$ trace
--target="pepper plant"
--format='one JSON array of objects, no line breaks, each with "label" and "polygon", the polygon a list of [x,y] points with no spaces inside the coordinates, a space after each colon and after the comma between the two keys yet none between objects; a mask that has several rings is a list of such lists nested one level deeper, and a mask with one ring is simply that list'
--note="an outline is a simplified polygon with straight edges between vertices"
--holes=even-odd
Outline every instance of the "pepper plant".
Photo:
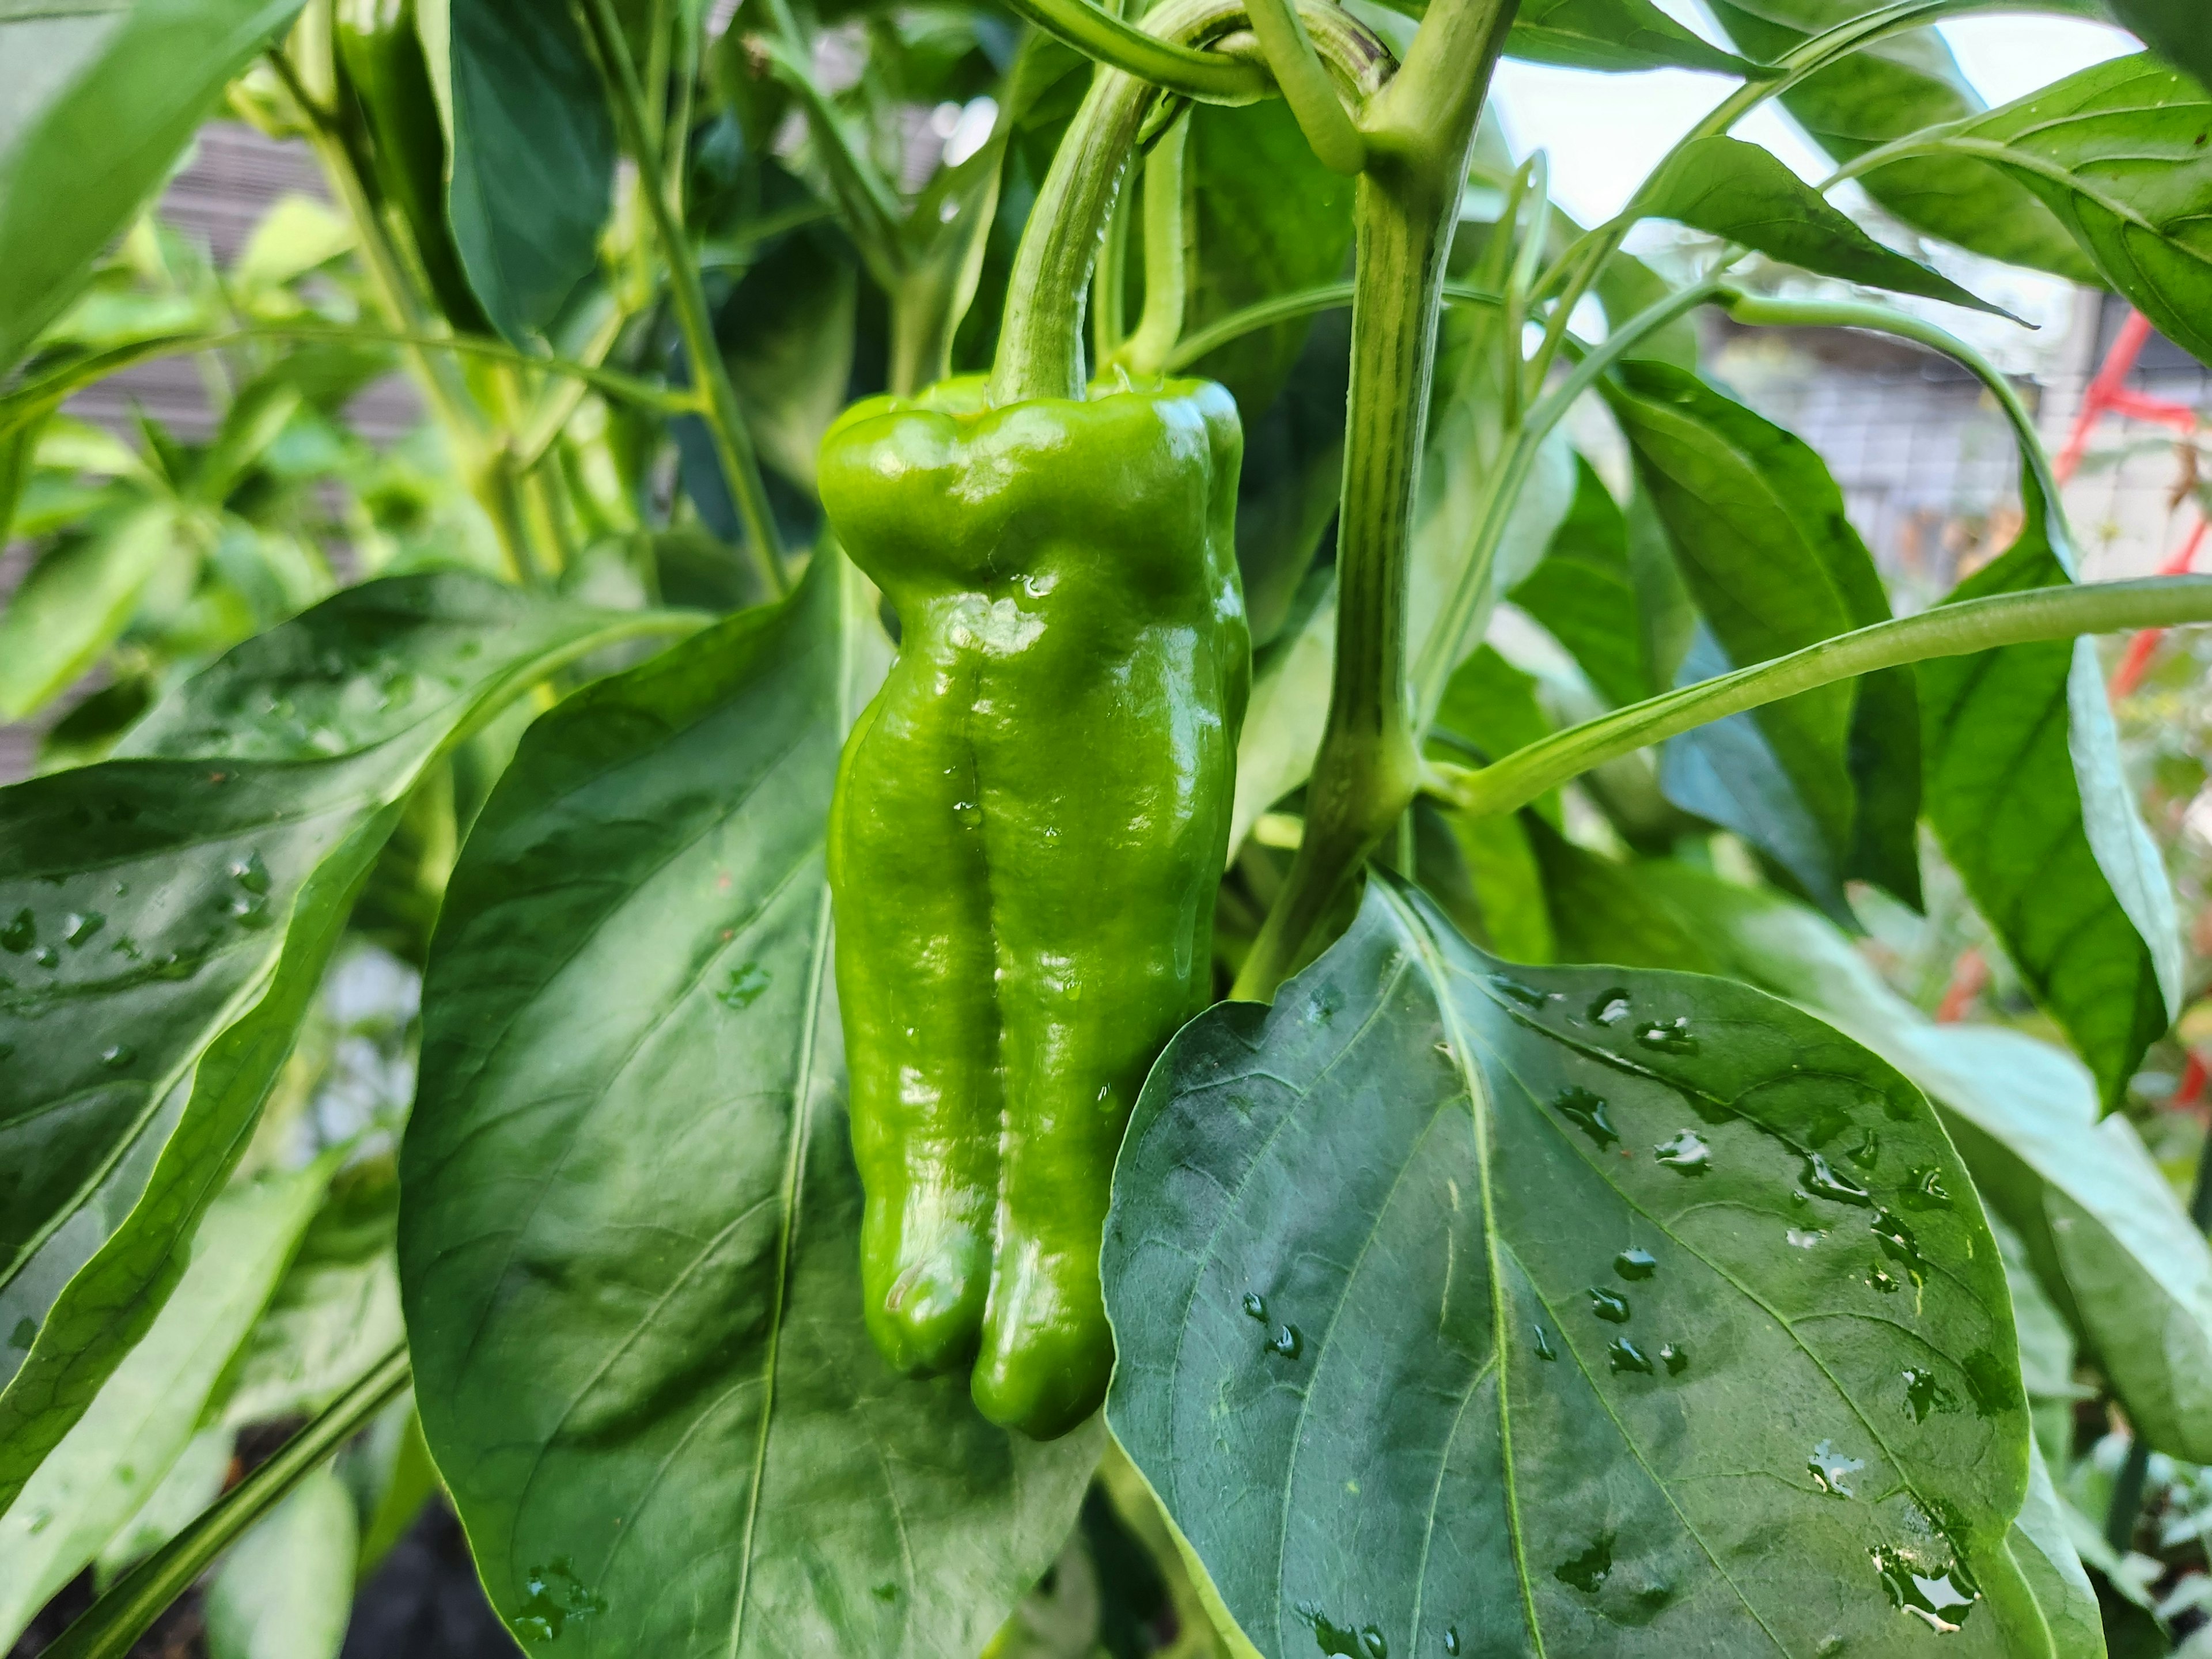
[{"label": "pepper plant", "polygon": [[[2194,0],[2109,0],[2148,48],[1985,109],[1931,27],[1984,0],[1712,0],[1703,33],[1644,0],[1170,0],[1128,17],[1088,0],[878,6],[868,0],[147,0],[125,9],[0,9],[0,514],[37,552],[0,622],[0,712],[34,716],[95,672],[33,778],[0,799],[0,1635],[99,1559],[106,1593],[47,1652],[117,1656],[198,1582],[215,1652],[335,1653],[356,1580],[441,1486],[518,1642],[581,1654],[2085,1655],[2186,1637],[2190,1596],[2132,1565],[2212,1457],[2212,1206],[2192,1144],[2163,1169],[2141,1135],[2192,982],[2171,889],[2123,768],[2093,635],[2212,621],[2212,578],[2087,583],[2030,411],[1942,308],[1994,309],[1937,245],[2111,289],[2212,362],[2212,46]],[[1938,603],[1901,617],[1820,457],[1699,372],[1700,315],[1898,336],[1979,375],[2019,441],[2018,534]],[[1484,116],[1500,55],[1605,70],[1705,70],[1729,88],[1607,223],[1576,224]],[[217,106],[312,149],[328,185],[222,273],[137,216]],[[1848,935],[1911,921],[1935,890],[1958,894],[2021,1000],[1989,1024],[1936,1024]],[[105,377],[167,356],[201,364],[220,420],[207,443],[84,427],[67,400]],[[409,377],[426,429],[385,454],[344,433],[347,398],[383,372]],[[1835,163],[1814,185],[1734,130],[1773,103]],[[226,1485],[234,1429],[305,1424]],[[1665,273],[1626,246],[1648,220],[1691,232]],[[1880,213],[1881,240],[1831,199],[1850,179]]]}]

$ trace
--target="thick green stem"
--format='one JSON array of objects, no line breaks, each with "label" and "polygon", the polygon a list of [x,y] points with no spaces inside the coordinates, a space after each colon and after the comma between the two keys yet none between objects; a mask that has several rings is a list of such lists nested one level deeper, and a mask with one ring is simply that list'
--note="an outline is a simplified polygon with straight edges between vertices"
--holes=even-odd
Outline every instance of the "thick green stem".
[{"label": "thick green stem", "polygon": [[1326,916],[1339,890],[1411,803],[1421,771],[1407,701],[1407,602],[1411,522],[1426,422],[1446,255],[1457,218],[1477,118],[1515,7],[1510,0],[1447,0],[1431,9],[1401,73],[1368,102],[1363,113],[1369,161],[1356,194],[1357,258],[1345,473],[1340,518],[1337,640],[1330,708],[1307,792],[1304,833],[1289,874],[1238,976],[1233,994],[1245,1000],[1268,1000]]},{"label": "thick green stem", "polygon": [[1152,376],[1164,372],[1180,337],[1188,299],[1188,271],[1192,253],[1186,202],[1186,157],[1189,125],[1187,116],[1177,118],[1158,142],[1146,162],[1143,205],[1144,301],[1138,326],[1125,343],[1119,358],[1133,373]]},{"label": "thick green stem", "polygon": [[1427,787],[1457,810],[1481,817],[1512,811],[1595,766],[1701,726],[1841,680],[1913,662],[2077,635],[2212,623],[2212,576],[2179,576],[2039,589],[1951,604],[1845,634],[1774,659],[1676,690],[1554,734],[1480,770],[1432,764]]},{"label": "thick green stem", "polygon": [[[992,400],[1002,404],[1041,398],[1081,398],[1085,383],[1082,331],[1085,296],[1103,231],[1157,88],[1126,72],[1102,67],[1061,143],[1033,208],[1018,253],[990,387]],[[1389,76],[1393,62],[1382,44],[1332,4],[1304,0],[1301,8],[1318,51],[1354,97],[1369,98]],[[1167,0],[1146,20],[1161,40],[1179,44],[1212,41],[1239,29],[1245,20],[1241,0]]]},{"label": "thick green stem", "polygon": [[667,264],[672,301],[694,381],[705,390],[707,407],[702,417],[746,535],[747,550],[770,593],[781,594],[789,589],[781,542],[767,497],[757,454],[713,330],[695,257],[669,196],[665,161],[653,137],[641,87],[612,0],[575,0],[607,82],[618,129],[639,170],[639,185]]},{"label": "thick green stem", "polygon": [[48,1659],[123,1659],[155,1621],[228,1547],[404,1389],[410,1373],[404,1345],[383,1358],[361,1380],[172,1540],[128,1573],[44,1651]]}]

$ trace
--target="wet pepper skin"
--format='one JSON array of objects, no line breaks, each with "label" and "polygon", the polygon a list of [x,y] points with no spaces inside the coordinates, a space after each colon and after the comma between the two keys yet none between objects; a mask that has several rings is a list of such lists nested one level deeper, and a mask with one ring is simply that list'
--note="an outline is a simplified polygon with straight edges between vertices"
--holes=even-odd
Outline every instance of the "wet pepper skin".
[{"label": "wet pepper skin", "polygon": [[877,1345],[895,1366],[919,1374],[973,1361],[972,1395],[988,1418],[1042,1438],[1067,1431],[1102,1403],[1114,1358],[1097,1268],[1114,1161],[1139,1088],[1165,1040],[1207,1000],[1213,892],[1225,855],[1237,738],[1249,687],[1249,643],[1234,555],[1233,513],[1243,438],[1233,401],[1218,386],[1189,380],[988,408],[981,380],[953,380],[911,399],[878,398],[849,410],[824,437],[818,484],[834,532],[896,607],[902,637],[897,661],[843,750],[828,852],[854,1146],[866,1199],[861,1248],[866,1319]]}]

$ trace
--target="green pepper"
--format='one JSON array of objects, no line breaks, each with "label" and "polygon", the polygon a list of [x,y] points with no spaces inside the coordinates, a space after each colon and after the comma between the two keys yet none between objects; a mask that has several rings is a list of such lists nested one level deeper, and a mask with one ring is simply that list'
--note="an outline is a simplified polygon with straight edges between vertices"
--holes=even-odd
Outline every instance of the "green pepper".
[{"label": "green pepper", "polygon": [[972,1395],[990,1419],[1044,1438],[1068,1431],[1102,1402],[1114,1357],[1097,1267],[1115,1158],[1139,1089],[1165,1040],[1209,1000],[1212,906],[1226,852],[1236,744],[1249,686],[1249,642],[1234,554],[1233,514],[1243,439],[1234,403],[1219,386],[1187,380],[992,407],[978,379],[856,405],[830,428],[821,449],[819,492],[837,538],[894,605],[902,629],[899,657],[844,748],[829,834],[836,976],[851,1086],[851,1128],[866,1200],[861,1245],[866,1320],[878,1348],[899,1369],[921,1374],[973,1360]]},{"label": "green pepper", "polygon": [[454,328],[488,334],[492,327],[468,280],[445,212],[446,159],[443,126],[417,29],[416,0],[337,0],[333,20],[337,53],[374,157],[372,187],[404,224],[432,295]]}]

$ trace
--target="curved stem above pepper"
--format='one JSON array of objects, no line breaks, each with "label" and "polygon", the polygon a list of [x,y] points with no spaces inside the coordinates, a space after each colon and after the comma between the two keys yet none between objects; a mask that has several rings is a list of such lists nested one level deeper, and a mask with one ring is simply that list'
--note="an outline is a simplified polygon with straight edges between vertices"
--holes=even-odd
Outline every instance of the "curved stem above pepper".
[{"label": "curved stem above pepper", "polygon": [[1332,171],[1348,176],[1357,174],[1365,165],[1365,146],[1362,137],[1344,108],[1308,34],[1289,0],[1248,0],[1250,25],[1277,82],[1314,154]]},{"label": "curved stem above pepper", "polygon": [[1006,0],[1011,9],[1035,25],[1101,64],[1122,71],[1158,88],[1202,101],[1229,104],[1258,101],[1272,91],[1271,78],[1263,65],[1218,52],[1196,50],[1170,37],[1165,28],[1154,34],[1134,27],[1089,0]]},{"label": "curved stem above pepper", "polygon": [[[993,401],[1002,404],[1038,398],[1081,398],[1085,384],[1081,318],[1101,236],[1146,118],[1158,94],[1158,88],[1127,72],[1102,69],[1055,155],[1017,254],[990,390]],[[1395,66],[1386,46],[1335,6],[1307,0],[1301,7],[1317,51],[1354,97],[1372,98]],[[1162,41],[1215,42],[1240,31],[1246,20],[1241,0],[1169,0],[1146,18]]]}]

